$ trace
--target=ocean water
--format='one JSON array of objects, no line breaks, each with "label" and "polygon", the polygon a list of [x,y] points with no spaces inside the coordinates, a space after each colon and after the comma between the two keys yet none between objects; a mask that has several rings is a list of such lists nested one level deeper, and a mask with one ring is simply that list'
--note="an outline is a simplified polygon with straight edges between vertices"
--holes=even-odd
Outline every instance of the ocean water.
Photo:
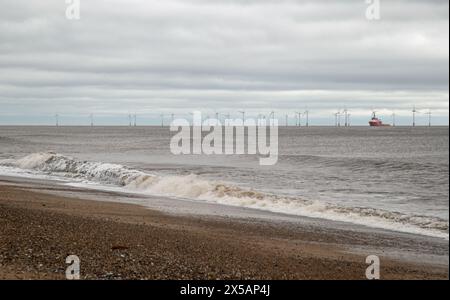
[{"label": "ocean water", "polygon": [[449,127],[385,128],[354,127],[348,128],[318,127],[302,128],[279,128],[279,162],[274,166],[259,166],[259,156],[241,155],[189,155],[175,156],[170,153],[170,140],[173,135],[166,127],[0,127],[0,175],[63,178],[67,184],[84,184],[89,187],[104,188],[113,187],[136,193],[246,207],[294,215],[336,220],[373,227],[440,237],[448,239],[449,217]]}]

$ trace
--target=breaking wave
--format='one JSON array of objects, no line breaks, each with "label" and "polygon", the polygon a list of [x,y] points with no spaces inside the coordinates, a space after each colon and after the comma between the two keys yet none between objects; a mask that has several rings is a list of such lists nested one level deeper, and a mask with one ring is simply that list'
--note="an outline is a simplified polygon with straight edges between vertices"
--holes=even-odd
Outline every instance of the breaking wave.
[{"label": "breaking wave", "polygon": [[183,198],[258,209],[281,213],[340,221],[403,232],[407,232],[434,236],[448,239],[449,225],[448,221],[435,217],[415,215],[407,215],[402,213],[366,207],[346,207],[317,201],[305,200],[300,198],[275,195],[242,188],[231,184],[203,179],[193,174],[185,176],[160,176],[133,169],[117,164],[82,161],[66,156],[50,152],[48,153],[35,153],[17,160],[6,160],[0,161],[0,166],[39,171],[49,175],[75,179],[122,187],[126,190],[154,195]]}]

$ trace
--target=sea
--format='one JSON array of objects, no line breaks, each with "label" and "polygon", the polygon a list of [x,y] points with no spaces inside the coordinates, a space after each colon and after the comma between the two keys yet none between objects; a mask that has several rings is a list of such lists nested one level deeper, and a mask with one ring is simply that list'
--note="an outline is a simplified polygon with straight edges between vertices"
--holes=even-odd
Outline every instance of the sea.
[{"label": "sea", "polygon": [[260,166],[258,155],[173,155],[170,150],[170,143],[174,133],[167,127],[150,126],[146,127],[32,127],[20,126],[14,127],[0,126],[0,176],[40,178],[93,189],[117,189],[125,192],[151,196],[148,201],[155,197],[170,198],[268,211],[302,218],[306,217],[344,222],[370,227],[449,239],[449,127],[385,127],[381,128],[359,127],[279,127],[279,152],[278,163],[272,166]]}]

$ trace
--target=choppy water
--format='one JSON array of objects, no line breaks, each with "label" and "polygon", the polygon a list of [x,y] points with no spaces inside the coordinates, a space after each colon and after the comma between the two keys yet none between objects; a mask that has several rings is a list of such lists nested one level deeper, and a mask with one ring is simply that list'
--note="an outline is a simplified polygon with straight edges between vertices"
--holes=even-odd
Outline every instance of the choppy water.
[{"label": "choppy water", "polygon": [[411,232],[448,238],[449,200],[449,127],[423,128],[326,128],[280,128],[280,149],[279,164],[269,167],[260,167],[258,156],[175,156],[170,154],[169,146],[171,135],[168,128],[152,127],[59,127],[0,127],[0,175],[26,174],[30,176],[51,175],[75,182],[94,183],[122,187],[129,191],[255,208],[297,215],[331,219],[407,232]]}]

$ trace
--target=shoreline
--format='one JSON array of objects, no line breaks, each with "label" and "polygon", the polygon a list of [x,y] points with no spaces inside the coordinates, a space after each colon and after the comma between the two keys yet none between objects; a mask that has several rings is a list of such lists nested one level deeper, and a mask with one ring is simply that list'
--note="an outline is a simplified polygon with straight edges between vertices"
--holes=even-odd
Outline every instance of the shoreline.
[{"label": "shoreline", "polygon": [[[119,195],[112,193],[102,193],[103,200],[97,202],[91,191],[79,190],[77,195],[67,187],[54,185],[59,190],[57,195],[46,186],[0,178],[0,279],[64,279],[66,265],[64,259],[71,254],[77,254],[81,260],[81,275],[83,279],[365,279],[365,256],[379,253],[381,260],[381,279],[448,279],[448,244],[441,243],[434,239],[420,238],[420,244],[409,240],[412,235],[396,238],[386,233],[370,233],[338,228],[333,229],[307,222],[283,225],[273,222],[198,215],[184,216],[149,209],[138,205],[113,202]],[[426,260],[416,263],[401,258],[415,246],[418,259],[421,254],[437,257],[434,263]],[[439,260],[447,255],[447,261]]]},{"label": "shoreline", "polygon": [[[50,174],[45,175],[41,174],[25,175],[13,168],[9,170],[2,170],[0,165],[0,171],[4,171],[4,175],[0,175],[0,180],[12,182],[34,182],[47,187],[48,190],[54,191],[58,190],[47,186],[56,184],[63,187],[60,196],[65,196],[64,192],[70,190],[76,192],[83,191],[83,198],[87,191],[92,191],[91,195],[98,201],[99,195],[108,194],[119,195],[113,202],[137,204],[148,208],[170,213],[180,213],[190,215],[204,215],[223,216],[239,218],[258,218],[281,221],[296,222],[300,220],[317,220],[321,223],[327,223],[342,227],[365,228],[371,232],[393,232],[394,234],[420,236],[448,240],[448,221],[430,216],[418,216],[422,223],[429,222],[446,222],[446,232],[439,227],[422,227],[420,223],[399,222],[394,219],[411,218],[407,215],[404,215],[400,212],[367,207],[367,212],[360,212],[360,207],[355,206],[357,217],[353,218],[351,211],[342,214],[334,212],[332,208],[322,211],[313,209],[311,213],[306,210],[299,213],[291,210],[281,209],[264,204],[254,205],[235,203],[222,202],[220,198],[204,199],[187,198],[183,195],[179,197],[170,193],[162,194],[151,194],[135,189],[127,189],[119,185],[112,186],[93,181],[89,183],[71,182],[65,181],[63,177],[54,176]],[[371,209],[375,211],[373,218],[363,218],[372,215]],[[336,206],[337,209],[341,208],[347,210],[345,206]],[[421,218],[432,218],[427,220],[421,220]],[[107,201],[112,201],[110,197]],[[236,196],[235,200],[240,196]]]}]

